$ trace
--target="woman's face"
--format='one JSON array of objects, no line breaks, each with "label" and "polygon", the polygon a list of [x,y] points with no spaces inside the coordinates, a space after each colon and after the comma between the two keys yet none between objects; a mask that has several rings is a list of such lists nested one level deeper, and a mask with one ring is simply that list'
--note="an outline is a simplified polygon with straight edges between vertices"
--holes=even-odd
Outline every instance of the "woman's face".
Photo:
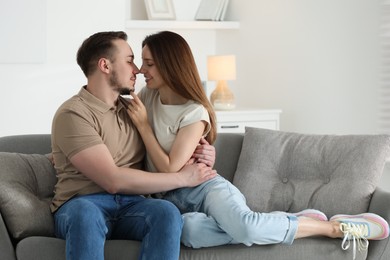
[{"label": "woman's face", "polygon": [[151,53],[147,45],[145,45],[142,50],[142,65],[140,69],[140,73],[144,74],[146,85],[149,88],[154,89],[158,89],[166,86],[166,84],[162,78],[155,64]]}]

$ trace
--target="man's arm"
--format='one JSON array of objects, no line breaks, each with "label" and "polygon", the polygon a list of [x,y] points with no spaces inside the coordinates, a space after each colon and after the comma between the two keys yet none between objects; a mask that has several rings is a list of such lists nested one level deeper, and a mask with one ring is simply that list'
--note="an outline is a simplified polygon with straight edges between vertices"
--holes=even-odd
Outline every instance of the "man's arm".
[{"label": "man's arm", "polygon": [[70,158],[71,163],[83,174],[100,186],[109,193],[146,194],[161,192],[183,187],[191,187],[196,186],[216,176],[216,171],[208,167],[204,164],[198,164],[186,165],[179,173],[151,173],[135,169],[117,167],[107,147],[103,144],[99,144],[86,149],[79,152]]}]

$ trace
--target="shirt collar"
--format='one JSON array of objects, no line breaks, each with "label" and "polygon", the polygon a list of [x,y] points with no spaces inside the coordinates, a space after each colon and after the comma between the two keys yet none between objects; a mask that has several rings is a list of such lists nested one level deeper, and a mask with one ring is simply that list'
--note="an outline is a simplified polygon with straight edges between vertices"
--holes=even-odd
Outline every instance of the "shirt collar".
[{"label": "shirt collar", "polygon": [[114,108],[110,106],[101,100],[96,97],[92,94],[86,90],[86,86],[83,86],[79,92],[79,96],[83,99],[85,100],[88,105],[102,113],[105,113]]}]

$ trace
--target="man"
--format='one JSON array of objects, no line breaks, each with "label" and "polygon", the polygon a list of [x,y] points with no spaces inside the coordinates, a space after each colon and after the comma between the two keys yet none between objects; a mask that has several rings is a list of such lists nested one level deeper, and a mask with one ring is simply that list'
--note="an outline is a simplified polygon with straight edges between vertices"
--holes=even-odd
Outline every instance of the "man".
[{"label": "man", "polygon": [[[180,213],[174,205],[164,200],[148,199],[141,195],[167,191],[182,187],[196,186],[214,177],[217,173],[205,164],[188,164],[178,173],[149,173],[142,170],[145,151],[142,141],[127,114],[126,108],[118,99],[119,95],[133,91],[138,69],[134,62],[134,55],[127,41],[127,35],[123,32],[101,32],[93,35],[84,41],[77,53],[77,62],[87,78],[87,85],[82,88],[79,93],[68,100],[59,108],[54,117],[52,128],[52,143],[53,157],[58,177],[51,209],[54,214],[56,235],[66,240],[66,259],[104,260],[104,243],[106,239],[130,239],[142,241],[140,259],[179,259],[182,219]],[[215,154],[212,148],[198,156],[206,158],[207,165],[214,165]]]}]

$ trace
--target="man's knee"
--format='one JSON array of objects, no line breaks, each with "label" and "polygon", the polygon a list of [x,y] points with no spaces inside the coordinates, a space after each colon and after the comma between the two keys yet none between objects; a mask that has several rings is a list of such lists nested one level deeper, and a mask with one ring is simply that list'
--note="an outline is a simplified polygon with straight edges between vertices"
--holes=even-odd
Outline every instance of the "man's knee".
[{"label": "man's knee", "polygon": [[105,220],[103,214],[100,209],[94,206],[93,203],[80,199],[82,200],[69,201],[60,208],[55,214],[55,218],[56,230],[67,233],[70,229],[75,230],[84,230],[86,233],[89,230],[94,230],[96,229],[101,230],[105,233],[107,232],[107,228],[105,224]]},{"label": "man's knee", "polygon": [[174,230],[176,229],[180,232],[183,226],[183,220],[180,212],[176,206],[170,202],[165,200],[153,199],[153,207],[151,207],[151,217],[155,219],[154,223],[158,223],[158,225],[162,225],[168,228],[170,228]]}]

